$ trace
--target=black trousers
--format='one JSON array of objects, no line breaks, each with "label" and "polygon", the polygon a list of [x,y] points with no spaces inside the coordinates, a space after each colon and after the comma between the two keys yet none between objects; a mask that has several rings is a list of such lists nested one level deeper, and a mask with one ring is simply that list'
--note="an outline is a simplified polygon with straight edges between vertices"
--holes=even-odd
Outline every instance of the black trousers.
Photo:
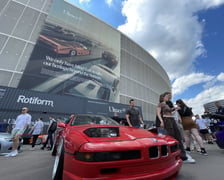
[{"label": "black trousers", "polygon": [[172,117],[163,117],[164,124],[164,128],[167,132],[167,134],[171,136],[177,140],[179,141],[179,147],[181,151],[181,155],[180,156],[182,160],[186,160],[187,159],[186,152],[184,148],[184,146],[182,142],[182,139],[181,134],[176,123],[174,118]]},{"label": "black trousers", "polygon": [[50,142],[50,151],[53,147],[53,136],[54,132],[49,131],[48,134],[46,141],[43,146],[44,149],[48,143],[49,140]]},{"label": "black trousers", "polygon": [[32,147],[35,147],[35,145],[39,135],[31,135],[33,136]]}]

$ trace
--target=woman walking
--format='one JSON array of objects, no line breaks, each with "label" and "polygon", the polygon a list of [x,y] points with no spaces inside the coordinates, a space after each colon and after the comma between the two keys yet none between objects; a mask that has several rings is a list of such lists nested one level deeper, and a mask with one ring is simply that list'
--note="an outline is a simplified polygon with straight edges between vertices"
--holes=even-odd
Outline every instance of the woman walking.
[{"label": "woman walking", "polygon": [[204,146],[203,141],[199,133],[197,124],[194,122],[192,118],[193,114],[192,110],[185,104],[183,100],[179,99],[176,101],[176,105],[180,108],[179,109],[178,111],[180,115],[182,120],[182,124],[184,129],[184,136],[186,147],[186,151],[189,151],[190,153],[190,139],[191,133],[195,138],[195,139],[199,145],[201,150],[200,154],[207,155],[207,153]]},{"label": "woman walking", "polygon": [[173,114],[176,110],[176,108],[170,108],[166,103],[169,99],[169,94],[167,93],[163,93],[165,94],[160,95],[160,102],[157,107],[157,115],[160,122],[160,128],[164,128],[166,130],[167,134],[179,141],[179,146],[181,151],[181,155],[180,156],[184,163],[195,163],[195,160],[191,158],[192,157],[186,155],[186,152],[183,145],[181,135],[174,118]]}]

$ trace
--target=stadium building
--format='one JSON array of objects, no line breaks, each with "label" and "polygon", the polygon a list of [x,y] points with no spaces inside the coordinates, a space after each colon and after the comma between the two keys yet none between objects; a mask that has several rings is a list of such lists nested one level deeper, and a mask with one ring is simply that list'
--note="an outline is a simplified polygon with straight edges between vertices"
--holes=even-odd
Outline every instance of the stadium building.
[{"label": "stadium building", "polygon": [[156,113],[156,107],[161,93],[171,90],[171,85],[167,74],[161,65],[145,50],[125,35],[112,27],[86,12],[63,0],[1,0],[0,5],[0,60],[1,64],[0,69],[0,97],[1,119],[6,119],[15,118],[20,111],[21,107],[26,106],[29,108],[33,118],[46,115],[53,114],[56,116],[66,116],[72,113],[92,113],[107,114],[112,116],[115,111],[119,115],[124,116],[125,108],[129,106],[129,101],[132,97],[135,100],[137,107],[141,109],[143,119],[149,121],[154,121]]},{"label": "stadium building", "polygon": [[203,105],[205,110],[206,111],[210,111],[208,112],[215,113],[217,109],[217,108],[215,104],[215,102],[220,102],[221,105],[224,106],[224,100],[222,99],[218,100],[210,102],[209,102]]}]

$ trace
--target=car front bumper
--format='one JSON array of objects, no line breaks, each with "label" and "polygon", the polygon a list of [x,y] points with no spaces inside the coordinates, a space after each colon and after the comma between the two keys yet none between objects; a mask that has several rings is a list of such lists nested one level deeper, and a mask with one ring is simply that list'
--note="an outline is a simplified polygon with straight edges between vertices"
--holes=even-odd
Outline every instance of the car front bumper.
[{"label": "car front bumper", "polygon": [[[129,163],[129,165],[121,166],[120,167],[117,173],[105,174],[104,175],[100,174],[99,173],[97,177],[80,177],[80,176],[73,173],[69,169],[67,172],[66,168],[64,169],[63,174],[63,180],[85,180],[89,179],[96,180],[115,180],[113,179],[120,180],[127,180],[125,179],[132,180],[165,180],[163,179],[170,180],[175,180],[177,176],[182,165],[182,160],[178,158],[179,159],[173,160],[175,159],[168,159],[158,163],[157,162],[148,164],[143,163],[141,164]],[[91,168],[90,166],[89,170],[86,170],[86,174],[91,174]],[[116,166],[119,167],[119,165]]]}]

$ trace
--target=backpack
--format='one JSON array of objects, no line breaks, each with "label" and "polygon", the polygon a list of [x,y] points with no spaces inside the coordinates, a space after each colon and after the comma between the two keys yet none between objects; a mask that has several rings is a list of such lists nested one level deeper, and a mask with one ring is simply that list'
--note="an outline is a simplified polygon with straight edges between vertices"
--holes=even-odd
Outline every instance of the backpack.
[{"label": "backpack", "polygon": [[53,121],[49,129],[49,131],[54,132],[56,131],[57,127],[57,122],[55,121]]}]

